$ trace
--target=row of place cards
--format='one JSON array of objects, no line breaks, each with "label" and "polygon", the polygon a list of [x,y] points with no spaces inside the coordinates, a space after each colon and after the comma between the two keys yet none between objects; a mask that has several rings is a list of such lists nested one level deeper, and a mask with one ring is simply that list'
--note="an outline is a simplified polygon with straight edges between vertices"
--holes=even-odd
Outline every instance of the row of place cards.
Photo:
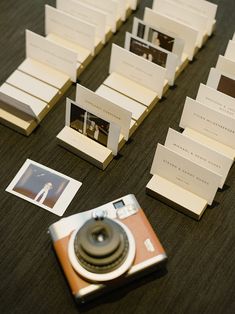
[{"label": "row of place cards", "polygon": [[190,216],[196,219],[200,219],[207,206],[212,204],[218,187],[222,189],[235,158],[235,43],[232,39],[228,45],[224,56],[219,56],[216,67],[211,69],[207,81],[207,85],[200,84],[196,100],[187,97],[185,103],[179,126],[184,130],[182,134],[169,128],[164,147],[158,143],[151,170],[152,178],[147,185],[147,193],[160,199]]},{"label": "row of place cards", "polygon": [[70,0],[56,0],[56,8],[46,5],[45,8],[45,37],[36,34],[26,29],[26,58],[4,83],[0,88],[0,121],[4,124],[26,135],[30,135],[40,122],[61,97],[73,82],[76,82],[77,78],[118,28],[131,12],[137,7],[138,1],[134,0],[120,0],[116,1],[110,0],[99,1],[89,0],[80,1]]}]

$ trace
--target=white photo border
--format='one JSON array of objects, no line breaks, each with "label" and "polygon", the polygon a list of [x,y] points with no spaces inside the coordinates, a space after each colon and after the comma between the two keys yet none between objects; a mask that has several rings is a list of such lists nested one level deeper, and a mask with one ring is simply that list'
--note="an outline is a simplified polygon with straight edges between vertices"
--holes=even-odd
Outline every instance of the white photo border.
[{"label": "white photo border", "polygon": [[[32,160],[27,159],[19,170],[16,175],[6,189],[6,191],[17,196],[30,202],[59,216],[62,216],[82,184],[82,183],[50,168],[43,165]],[[69,181],[69,182],[60,196],[52,208],[38,202],[33,199],[22,194],[14,190],[14,188],[20,180],[27,170],[30,165],[33,165],[40,168]]]}]

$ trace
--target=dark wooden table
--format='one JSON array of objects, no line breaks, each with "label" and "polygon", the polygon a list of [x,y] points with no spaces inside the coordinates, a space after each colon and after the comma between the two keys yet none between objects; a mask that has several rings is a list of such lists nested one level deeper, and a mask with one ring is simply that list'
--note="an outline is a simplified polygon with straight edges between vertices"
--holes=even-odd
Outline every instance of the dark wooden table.
[{"label": "dark wooden table", "polygon": [[[215,34],[197,55],[195,61],[191,63],[176,81],[176,87],[168,91],[164,98],[156,107],[133,136],[130,142],[121,151],[120,158],[112,162],[104,172],[57,145],[54,138],[64,125],[65,97],[64,97],[29,138],[25,137],[0,124],[0,236],[0,313],[136,313],[235,313],[235,168],[231,169],[224,190],[217,192],[213,208],[207,209],[200,222],[195,221],[145,194],[145,186],[151,177],[149,173],[157,142],[163,143],[169,126],[179,131],[178,125],[186,95],[195,98],[200,82],[206,82],[210,67],[215,65],[219,54],[223,54],[227,44],[235,29],[235,0],[213,0],[218,4],[217,27]],[[58,217],[6,192],[5,189],[27,157],[83,182],[82,187],[73,200],[64,216],[87,210],[129,193],[134,193],[138,199],[167,252],[169,259],[166,271],[157,272],[125,288],[100,298],[84,307],[78,308],[73,300],[61,269],[58,264],[47,230],[49,225],[58,220]],[[2,84],[24,59],[24,33],[27,28],[40,34],[44,34],[44,3],[55,5],[55,1],[33,0],[16,1],[10,0],[0,0],[0,83]],[[134,15],[142,18],[145,5],[151,6],[152,1],[144,0],[137,11],[133,14],[80,77],[80,83],[94,91],[108,74],[108,70],[111,42],[123,45],[126,30],[130,32]],[[74,99],[75,94],[75,85],[64,95]]]}]

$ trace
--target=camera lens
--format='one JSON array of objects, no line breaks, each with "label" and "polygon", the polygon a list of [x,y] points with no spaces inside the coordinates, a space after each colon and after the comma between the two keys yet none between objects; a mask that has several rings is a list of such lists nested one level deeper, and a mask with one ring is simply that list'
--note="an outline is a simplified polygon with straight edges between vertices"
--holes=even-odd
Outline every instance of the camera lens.
[{"label": "camera lens", "polygon": [[126,233],[122,227],[114,221],[105,217],[104,219],[100,220],[90,219],[80,228],[75,237],[74,244],[74,248],[76,256],[80,264],[87,270],[94,273],[107,273],[112,271],[118,268],[125,260],[128,253],[129,245]]}]

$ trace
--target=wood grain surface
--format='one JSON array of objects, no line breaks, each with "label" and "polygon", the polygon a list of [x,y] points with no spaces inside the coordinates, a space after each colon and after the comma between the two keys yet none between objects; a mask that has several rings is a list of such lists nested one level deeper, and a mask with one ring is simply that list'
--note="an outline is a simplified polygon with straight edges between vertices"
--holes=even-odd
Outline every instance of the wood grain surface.
[{"label": "wood grain surface", "polygon": [[[113,161],[104,172],[57,145],[55,138],[64,125],[65,97],[75,98],[75,84],[71,88],[30,137],[25,137],[4,126],[0,125],[0,256],[0,313],[136,313],[235,313],[235,168],[231,169],[224,189],[216,194],[214,206],[207,209],[199,223],[145,194],[145,187],[150,178],[150,169],[157,143],[163,144],[169,127],[179,130],[178,126],[186,95],[195,99],[200,82],[206,82],[210,67],[215,66],[218,56],[223,53],[235,30],[235,0],[213,0],[218,4],[217,25],[215,34],[197,55],[195,59],[178,78],[175,87],[171,88],[121,151],[119,157]],[[52,247],[51,240],[47,232],[49,225],[58,220],[58,217],[24,200],[7,193],[5,190],[27,157],[83,182],[82,187],[76,195],[64,216],[90,209],[129,193],[135,194],[167,252],[169,259],[166,270],[155,273],[131,284],[82,307],[78,307],[73,299]],[[16,1],[10,0],[0,0],[0,83],[1,85],[23,60],[25,55],[25,43],[24,34],[26,28],[44,35],[44,3],[55,6],[55,1],[33,0]],[[126,22],[83,73],[79,80],[82,85],[95,90],[107,76],[111,45],[111,41],[123,46],[125,31],[131,31],[133,16],[142,18],[144,7],[153,5],[151,0],[142,0],[139,8]]]}]

